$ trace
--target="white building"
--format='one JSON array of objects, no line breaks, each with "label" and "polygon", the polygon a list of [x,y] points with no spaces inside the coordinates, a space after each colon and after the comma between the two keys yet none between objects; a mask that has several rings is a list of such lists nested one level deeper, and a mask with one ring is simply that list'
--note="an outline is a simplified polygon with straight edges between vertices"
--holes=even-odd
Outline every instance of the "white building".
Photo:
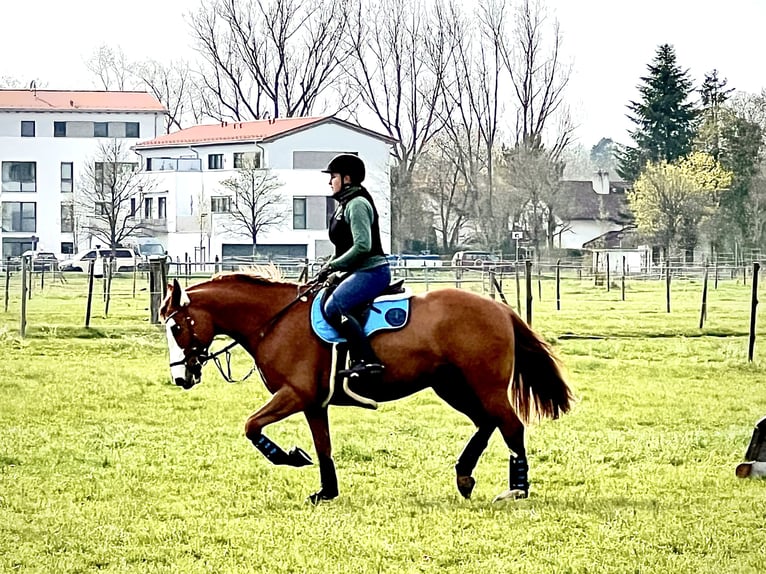
[{"label": "white building", "polygon": [[153,96],[144,92],[29,90],[0,90],[0,157],[2,176],[0,199],[2,206],[2,227],[0,231],[3,258],[20,255],[23,251],[36,248],[61,254],[74,253],[73,219],[71,213],[72,196],[87,162],[96,162],[100,142],[117,138],[124,141],[127,149],[137,142],[158,136],[163,130],[164,106]]},{"label": "white building", "polygon": [[[328,221],[335,205],[330,196],[329,176],[320,172],[337,153],[357,153],[366,163],[367,175],[364,184],[373,196],[379,213],[383,247],[390,251],[390,195],[389,172],[391,146],[396,140],[334,117],[307,117],[200,125],[138,143],[134,148],[144,159],[143,166],[153,180],[151,191],[145,194],[143,215],[154,219],[153,232],[175,260],[211,261],[216,257],[250,256],[253,252],[252,237],[232,227],[232,194],[220,182],[239,175],[239,168],[251,162],[277,178],[282,202],[279,207],[286,219],[279,227],[263,229],[256,237],[256,252],[261,255],[317,258],[331,253],[332,248],[327,235]],[[165,213],[156,213],[156,207],[162,201]],[[165,221],[155,218],[165,215]]]}]

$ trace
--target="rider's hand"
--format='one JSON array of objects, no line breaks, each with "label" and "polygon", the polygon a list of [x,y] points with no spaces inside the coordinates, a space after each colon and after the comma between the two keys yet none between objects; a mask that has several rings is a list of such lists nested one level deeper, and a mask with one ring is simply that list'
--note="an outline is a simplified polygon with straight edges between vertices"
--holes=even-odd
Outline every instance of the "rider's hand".
[{"label": "rider's hand", "polygon": [[333,271],[333,269],[328,262],[319,270],[315,276],[315,281],[318,283],[324,283],[328,278]]}]

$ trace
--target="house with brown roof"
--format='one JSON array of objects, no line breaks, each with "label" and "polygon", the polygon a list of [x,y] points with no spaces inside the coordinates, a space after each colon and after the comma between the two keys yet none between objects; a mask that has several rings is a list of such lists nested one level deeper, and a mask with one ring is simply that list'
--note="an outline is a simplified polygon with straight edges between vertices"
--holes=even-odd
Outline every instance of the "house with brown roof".
[{"label": "house with brown roof", "polygon": [[155,138],[162,132],[165,108],[154,96],[145,92],[39,90],[34,88],[26,90],[0,90],[0,153],[2,220],[0,231],[3,258],[17,256],[27,250],[36,248],[61,254],[73,253],[78,242],[85,248],[93,238],[76,236],[74,225],[73,196],[87,164],[96,161],[100,143],[115,138],[125,142],[127,150],[138,141]]},{"label": "house with brown roof", "polygon": [[625,247],[622,243],[626,233],[634,228],[634,218],[629,208],[626,195],[627,183],[622,181],[610,181],[607,172],[597,172],[591,181],[562,181],[558,196],[559,201],[556,215],[562,222],[556,247],[568,249],[583,249]]},{"label": "house with brown roof", "polygon": [[[367,169],[365,185],[373,196],[378,209],[384,250],[390,249],[390,192],[389,173],[392,138],[332,116],[268,119],[245,122],[225,122],[196,126],[142,141],[133,147],[143,159],[144,170],[153,180],[152,190],[144,200],[166,199],[167,218],[155,227],[155,234],[166,246],[171,257],[196,261],[212,261],[215,257],[228,258],[257,255],[272,257],[306,257],[313,259],[328,255],[333,251],[327,235],[328,221],[336,205],[330,196],[329,177],[321,172],[335,155],[343,152],[358,154],[365,162]],[[256,236],[256,246],[245,229],[235,224],[236,195],[223,183],[251,168],[275,178],[279,200],[264,209],[263,215],[277,223],[262,228]]]}]

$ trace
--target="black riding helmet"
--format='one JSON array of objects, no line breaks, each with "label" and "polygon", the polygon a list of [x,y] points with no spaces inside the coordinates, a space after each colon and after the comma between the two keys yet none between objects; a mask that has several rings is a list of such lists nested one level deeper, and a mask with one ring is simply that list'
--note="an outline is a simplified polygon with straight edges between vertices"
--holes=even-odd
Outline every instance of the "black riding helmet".
[{"label": "black riding helmet", "polygon": [[358,156],[351,154],[339,154],[332,159],[325,170],[322,170],[323,173],[338,173],[342,177],[348,175],[352,184],[361,184],[364,180],[366,173],[364,162]]}]

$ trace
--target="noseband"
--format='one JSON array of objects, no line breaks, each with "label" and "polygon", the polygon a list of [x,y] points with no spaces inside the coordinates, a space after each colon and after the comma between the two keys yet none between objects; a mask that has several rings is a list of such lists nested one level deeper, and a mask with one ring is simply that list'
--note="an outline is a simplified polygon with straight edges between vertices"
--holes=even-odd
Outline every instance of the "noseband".
[{"label": "noseband", "polygon": [[[189,362],[190,358],[196,358],[200,367],[204,366],[208,361],[212,360],[225,380],[230,383],[242,382],[251,376],[257,367],[254,360],[253,365],[248,373],[240,379],[233,379],[231,372],[231,349],[240,343],[233,341],[214,353],[208,354],[208,347],[204,348],[201,353],[186,355],[183,359],[169,363],[170,367],[182,365],[190,367]],[[262,341],[273,326],[299,301],[305,301],[307,296],[314,294],[321,288],[322,284],[315,282],[309,284],[306,290],[301,292],[299,287],[297,296],[259,327],[259,336]],[[177,309],[164,319],[165,324],[181,310]],[[226,368],[225,372],[220,357],[224,353],[226,358]],[[197,348],[192,347],[192,351]]]}]

